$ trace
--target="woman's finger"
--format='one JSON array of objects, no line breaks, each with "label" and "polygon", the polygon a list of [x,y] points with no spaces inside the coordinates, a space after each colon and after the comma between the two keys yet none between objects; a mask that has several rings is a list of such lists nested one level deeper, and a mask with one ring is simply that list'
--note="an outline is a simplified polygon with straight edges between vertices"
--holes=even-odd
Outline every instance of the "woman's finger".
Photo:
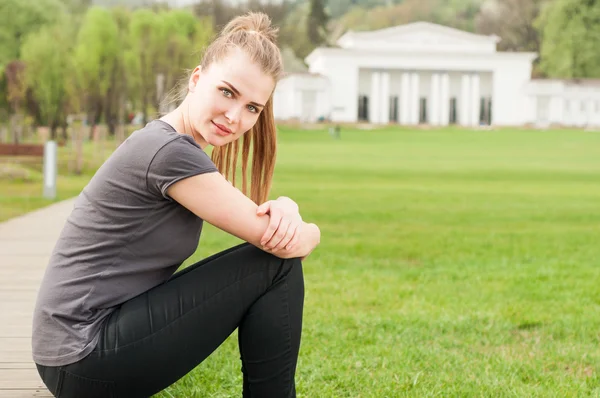
[{"label": "woman's finger", "polygon": [[288,230],[291,223],[288,219],[282,217],[282,219],[277,230],[271,239],[266,246],[270,249],[275,249],[286,236]]},{"label": "woman's finger", "polygon": [[276,209],[271,208],[271,212],[270,221],[268,226],[261,240],[261,244],[264,248],[272,238],[274,234],[278,229],[281,221],[282,220],[282,216],[281,212]]},{"label": "woman's finger", "polygon": [[257,207],[257,215],[259,215],[259,216],[267,214],[270,210],[272,201],[268,201],[264,203]]},{"label": "woman's finger", "polygon": [[276,248],[273,249],[278,251],[284,249],[289,243],[293,238],[296,230],[297,228],[297,224],[290,222],[284,235],[280,241],[275,247]]},{"label": "woman's finger", "polygon": [[293,236],[289,243],[286,245],[285,249],[288,250],[292,250],[299,241],[300,237],[302,224],[300,223],[296,228]]}]

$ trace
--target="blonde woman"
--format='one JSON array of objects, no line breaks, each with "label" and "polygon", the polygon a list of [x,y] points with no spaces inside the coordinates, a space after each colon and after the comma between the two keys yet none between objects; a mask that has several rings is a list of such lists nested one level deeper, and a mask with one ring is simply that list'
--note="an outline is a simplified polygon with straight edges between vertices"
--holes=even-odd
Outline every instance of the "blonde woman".
[{"label": "blonde woman", "polygon": [[[209,356],[237,327],[245,397],[295,397],[294,379],[301,338],[304,287],[301,261],[320,243],[319,227],[303,222],[296,204],[287,197],[267,202],[275,162],[276,136],[271,97],[282,72],[281,56],[275,42],[276,31],[265,14],[253,13],[232,20],[206,51],[201,64],[190,74],[185,98],[177,109],[132,134],[106,161],[79,196],[53,252],[39,292],[33,320],[33,356],[45,385],[57,397],[148,397],[178,380]],[[248,242],[215,255],[176,273],[178,266],[197,249],[203,220]],[[241,192],[226,179],[235,171],[239,149],[242,153],[243,182]],[[245,196],[247,167],[251,156],[249,199]],[[209,145],[213,146],[212,159],[203,151]]]}]

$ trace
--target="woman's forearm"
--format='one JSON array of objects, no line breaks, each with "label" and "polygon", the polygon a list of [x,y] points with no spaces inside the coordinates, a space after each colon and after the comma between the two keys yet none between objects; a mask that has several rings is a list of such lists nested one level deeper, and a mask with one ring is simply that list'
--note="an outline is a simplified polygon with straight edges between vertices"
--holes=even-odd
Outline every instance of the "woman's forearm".
[{"label": "woman's forearm", "polygon": [[316,224],[304,222],[300,234],[300,239],[297,245],[290,250],[286,249],[271,253],[280,258],[294,258],[298,257],[303,258],[310,254],[320,242],[320,229]]}]

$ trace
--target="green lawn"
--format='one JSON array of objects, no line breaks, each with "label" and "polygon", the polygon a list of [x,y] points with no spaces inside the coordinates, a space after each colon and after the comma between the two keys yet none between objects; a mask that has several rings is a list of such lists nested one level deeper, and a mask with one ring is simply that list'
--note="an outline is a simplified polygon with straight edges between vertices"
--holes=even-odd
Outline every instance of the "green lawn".
[{"label": "green lawn", "polygon": [[73,174],[74,166],[75,152],[73,148],[68,146],[58,148],[57,198],[53,199],[47,199],[43,197],[43,158],[20,158],[0,157],[0,222],[19,216],[61,200],[77,196],[93,175],[96,170],[115,148],[115,142],[111,140],[102,144],[103,150],[99,149],[99,144],[88,142],[84,144],[83,169],[80,175]]},{"label": "green lawn", "polygon": [[[274,195],[288,195],[299,202],[304,219],[318,223],[322,231],[322,246],[305,262],[306,298],[302,347],[297,375],[298,397],[507,396],[600,396],[600,133],[576,131],[463,131],[459,130],[417,131],[392,129],[375,131],[343,131],[341,141],[332,140],[324,131],[299,132],[282,129]],[[241,397],[240,365],[235,334],[197,369],[158,396],[162,397]],[[234,244],[238,241],[210,227],[205,230],[199,250],[188,263]]]},{"label": "green lawn", "polygon": [[[342,140],[334,140],[324,131],[296,131],[282,128],[273,196],[288,195],[299,203],[304,218],[321,226],[323,244],[305,263],[306,297],[302,346],[296,380],[298,397],[397,397],[401,396],[562,397],[600,397],[600,132],[566,131],[465,131],[454,129],[413,131],[393,129],[367,131],[342,131]],[[235,334],[205,362],[157,397],[241,397],[240,363]],[[186,264],[235,244],[239,241],[207,225],[197,252]],[[8,201],[0,195],[0,207]]]}]

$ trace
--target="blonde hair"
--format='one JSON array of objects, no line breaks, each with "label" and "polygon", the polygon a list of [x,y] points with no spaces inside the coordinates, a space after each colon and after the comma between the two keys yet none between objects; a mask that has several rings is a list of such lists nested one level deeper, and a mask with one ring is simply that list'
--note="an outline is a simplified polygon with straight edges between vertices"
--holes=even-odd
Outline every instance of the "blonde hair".
[{"label": "blonde hair", "polygon": [[[242,145],[236,140],[224,146],[214,147],[211,156],[213,161],[221,173],[236,186],[236,172],[240,145],[242,149],[242,191],[247,197],[247,169],[251,144],[252,149],[251,184],[250,199],[258,204],[266,201],[270,192],[276,159],[276,141],[277,135],[275,122],[273,114],[273,102],[271,94],[256,123],[242,138]],[[252,61],[259,65],[264,73],[272,77],[277,84],[283,73],[283,65],[280,51],[276,43],[278,29],[272,26],[269,18],[266,14],[251,12],[233,19],[226,25],[215,40],[207,47],[202,60],[201,66],[204,71],[208,66],[225,58],[232,49],[238,48],[246,52],[250,57]]]}]

